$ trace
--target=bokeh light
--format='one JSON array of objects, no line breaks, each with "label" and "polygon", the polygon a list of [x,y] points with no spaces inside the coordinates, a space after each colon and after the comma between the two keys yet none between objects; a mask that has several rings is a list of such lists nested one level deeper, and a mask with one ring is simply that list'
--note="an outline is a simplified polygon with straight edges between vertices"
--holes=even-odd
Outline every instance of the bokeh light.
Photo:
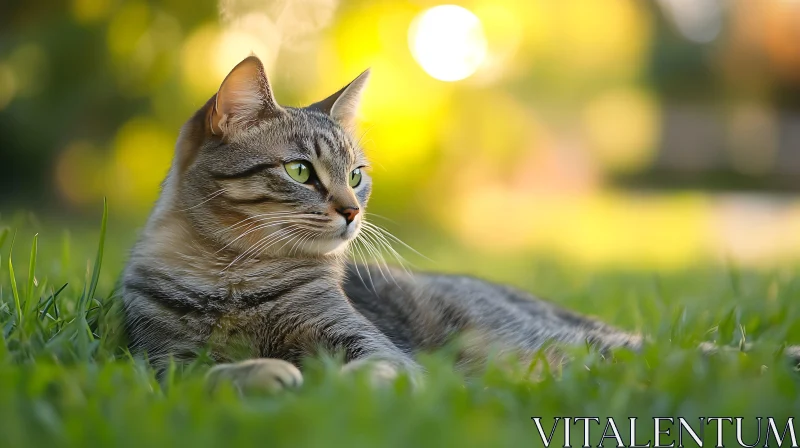
[{"label": "bokeh light", "polygon": [[583,118],[586,135],[590,149],[600,162],[609,169],[619,172],[637,171],[647,167],[654,157],[660,129],[660,109],[655,99],[646,90],[633,88],[624,88],[601,93],[590,101],[584,109]]},{"label": "bokeh light", "polygon": [[175,135],[164,131],[157,123],[147,118],[137,117],[127,122],[119,131],[115,139],[113,157],[107,170],[107,188],[110,195],[120,203],[135,208],[150,206],[156,199],[160,183],[167,173],[173,153]]},{"label": "bokeh light", "polygon": [[106,16],[111,8],[111,0],[72,0],[71,5],[72,14],[79,23],[89,23],[97,21]]},{"label": "bokeh light", "polygon": [[761,104],[746,104],[738,107],[733,110],[730,117],[728,142],[730,150],[730,163],[734,169],[744,174],[753,176],[766,175],[774,169],[779,145],[778,121],[773,111]]},{"label": "bokeh light", "polygon": [[17,47],[12,51],[7,60],[8,66],[12,73],[13,82],[13,91],[15,96],[31,98],[37,95],[43,91],[45,86],[49,80],[49,60],[43,48],[39,45],[35,43],[26,43]]},{"label": "bokeh light", "polygon": [[73,204],[88,205],[104,196],[106,187],[103,176],[106,163],[104,153],[98,148],[86,141],[75,141],[67,145],[58,156],[55,171],[55,178],[61,196]]},{"label": "bokeh light", "polygon": [[0,63],[0,111],[9,104],[14,97],[16,90],[16,82],[14,74],[8,65]]},{"label": "bokeh light", "polygon": [[464,79],[476,72],[486,57],[487,43],[481,23],[477,16],[465,8],[455,5],[440,5],[424,11],[414,20],[409,30],[409,46],[415,59],[430,76],[443,81],[456,81]]},{"label": "bokeh light", "polygon": [[685,38],[698,43],[708,43],[716,39],[722,29],[723,24],[722,15],[723,2],[719,0],[659,0],[671,17],[677,29]]}]

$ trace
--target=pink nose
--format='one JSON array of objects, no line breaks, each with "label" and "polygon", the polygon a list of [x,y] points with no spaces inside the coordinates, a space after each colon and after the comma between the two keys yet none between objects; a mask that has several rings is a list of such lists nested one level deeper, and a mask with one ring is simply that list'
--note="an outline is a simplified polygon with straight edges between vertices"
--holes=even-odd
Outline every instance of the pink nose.
[{"label": "pink nose", "polygon": [[360,211],[360,209],[356,207],[344,207],[340,208],[337,208],[336,211],[345,218],[347,224],[349,225],[356,217]]}]

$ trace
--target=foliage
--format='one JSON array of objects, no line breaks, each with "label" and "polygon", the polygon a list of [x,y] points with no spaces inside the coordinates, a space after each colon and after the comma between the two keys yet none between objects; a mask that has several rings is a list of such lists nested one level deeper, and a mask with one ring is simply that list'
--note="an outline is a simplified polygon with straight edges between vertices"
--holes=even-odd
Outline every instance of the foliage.
[{"label": "foliage", "polygon": [[[0,326],[0,430],[4,446],[132,446],[175,445],[198,447],[222,445],[307,446],[527,446],[541,443],[530,417],[577,416],[769,416],[785,418],[800,409],[800,379],[777,355],[780,340],[800,342],[800,310],[795,300],[800,284],[794,270],[762,273],[709,266],[658,276],[645,272],[580,272],[552,262],[515,262],[501,274],[489,267],[479,271],[490,278],[515,277],[518,285],[548,293],[554,300],[630,329],[644,329],[654,340],[641,355],[617,351],[614,362],[602,361],[597,354],[576,347],[574,363],[561,369],[539,365],[506,369],[495,363],[479,378],[465,379],[453,371],[448,353],[420,356],[429,371],[423,389],[412,392],[403,377],[389,390],[372,390],[363,379],[338,376],[334,361],[314,361],[306,373],[306,384],[300,389],[275,396],[242,398],[226,387],[211,395],[203,386],[201,364],[182,371],[173,370],[160,384],[145,363],[130,356],[124,346],[114,285],[121,261],[111,254],[123,252],[120,241],[106,237],[106,214],[98,236],[62,244],[60,249],[48,239],[48,230],[30,238],[24,228],[0,228]],[[702,339],[736,347],[744,340],[755,343],[755,350],[746,354],[736,350],[704,360],[691,348]],[[71,261],[90,254],[97,250],[81,276]],[[541,371],[539,382],[526,379],[529,367]],[[475,270],[469,258],[463,258],[464,270]],[[29,242],[32,248],[27,265],[23,253]],[[713,440],[716,431],[705,430],[706,441]]]}]

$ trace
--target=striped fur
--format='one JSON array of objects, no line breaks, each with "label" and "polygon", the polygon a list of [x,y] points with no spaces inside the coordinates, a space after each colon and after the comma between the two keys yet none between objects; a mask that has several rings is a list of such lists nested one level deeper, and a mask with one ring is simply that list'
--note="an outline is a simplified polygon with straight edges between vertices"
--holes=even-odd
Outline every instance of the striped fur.
[{"label": "striped fur", "polygon": [[[157,367],[163,367],[168,359],[189,360],[206,346],[219,363],[255,359],[213,370],[211,378],[229,377],[242,385],[296,383],[303,360],[322,351],[343,353],[349,370],[373,363],[380,377],[390,377],[399,370],[419,372],[413,353],[438,349],[459,336],[463,338],[462,363],[479,366],[491,346],[528,358],[551,341],[573,344],[588,342],[602,349],[641,346],[642,338],[568,311],[517,290],[468,277],[380,271],[375,267],[345,263],[343,252],[361,228],[363,212],[348,224],[335,210],[340,207],[366,208],[372,181],[366,172],[356,188],[348,186],[348,174],[368,163],[362,151],[345,127],[352,122],[356,103],[366,80],[366,73],[329,98],[304,109],[277,106],[259,61],[253,56],[235,68],[229,78],[237,81],[233,89],[226,85],[182,127],[174,160],[157,202],[124,271],[122,284],[127,327],[133,351],[144,352]],[[283,163],[301,159],[311,163],[318,177],[305,185],[290,179]],[[226,95],[222,107],[217,95]],[[547,351],[559,361],[556,351]]]},{"label": "striped fur", "polygon": [[[222,85],[228,103],[242,102],[247,107],[233,107],[234,118],[214,119],[221,111],[215,96],[184,125],[177,144],[175,157],[160,196],[132,253],[123,275],[123,296],[131,348],[146,354],[153,364],[162,368],[169,359],[192,359],[200,349],[209,346],[213,357],[221,362],[234,360],[238,356],[227,349],[234,344],[245,345],[250,357],[279,358],[296,364],[320,350],[343,353],[347,361],[375,359],[398,369],[416,371],[415,362],[351,306],[341,287],[344,272],[343,251],[358,232],[362,212],[349,224],[335,209],[345,207],[364,209],[372,184],[367,172],[355,189],[348,185],[348,175],[356,168],[366,166],[364,154],[344,129],[323,110],[284,108],[268,103],[269,115],[251,107],[253,100],[240,100],[236,95],[257,97],[259,101],[271,101],[271,94],[247,91],[247,86],[261,90],[269,83],[238,83],[233,90]],[[289,178],[283,164],[300,159],[313,165],[317,181],[301,184]],[[264,75],[262,65],[252,56],[234,70],[255,70],[251,73],[232,73],[229,78],[238,79]],[[356,93],[344,89],[336,94],[340,99]]]}]

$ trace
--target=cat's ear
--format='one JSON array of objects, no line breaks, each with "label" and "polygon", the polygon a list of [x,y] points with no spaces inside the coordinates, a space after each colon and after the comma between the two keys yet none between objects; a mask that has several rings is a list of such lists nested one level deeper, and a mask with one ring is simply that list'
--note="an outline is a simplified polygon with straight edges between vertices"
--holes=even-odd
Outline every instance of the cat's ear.
[{"label": "cat's ear", "polygon": [[245,129],[259,120],[280,114],[282,110],[275,100],[262,63],[256,56],[251,55],[235,66],[221,84],[211,111],[209,121],[212,134],[220,136],[228,136]]},{"label": "cat's ear", "polygon": [[346,128],[352,128],[355,124],[360,100],[370,75],[370,70],[367,69],[347,85],[332,95],[325,99],[308,107],[320,111],[330,116]]}]

